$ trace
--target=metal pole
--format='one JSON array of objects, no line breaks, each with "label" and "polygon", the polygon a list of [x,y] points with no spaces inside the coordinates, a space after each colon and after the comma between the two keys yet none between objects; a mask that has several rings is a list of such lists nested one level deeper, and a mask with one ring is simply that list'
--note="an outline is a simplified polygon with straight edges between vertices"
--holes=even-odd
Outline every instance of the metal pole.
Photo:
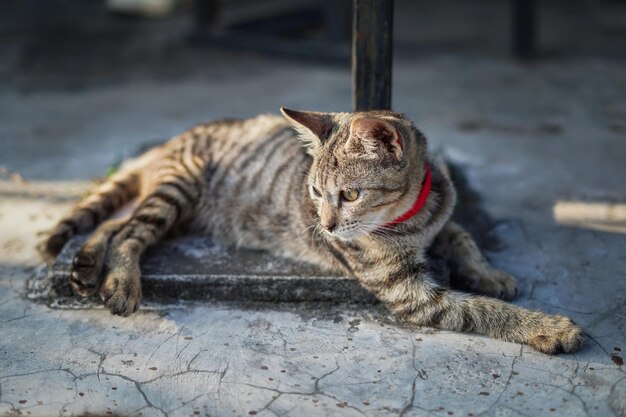
[{"label": "metal pole", "polygon": [[393,0],[354,0],[352,62],[353,107],[355,111],[360,111],[376,109],[391,109],[391,83],[393,24]]},{"label": "metal pole", "polygon": [[536,50],[536,5],[535,0],[513,0],[512,15],[513,32],[512,36],[513,44],[513,53],[517,58],[524,59],[529,59],[534,57]]}]

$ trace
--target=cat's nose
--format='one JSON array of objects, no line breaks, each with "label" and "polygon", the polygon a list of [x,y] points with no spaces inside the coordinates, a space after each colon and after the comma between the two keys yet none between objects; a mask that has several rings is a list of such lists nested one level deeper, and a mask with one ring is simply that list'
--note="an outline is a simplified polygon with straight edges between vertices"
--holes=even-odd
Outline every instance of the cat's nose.
[{"label": "cat's nose", "polygon": [[331,232],[336,229],[337,225],[336,222],[331,222],[333,223],[323,224],[322,223],[322,227],[329,232]]}]

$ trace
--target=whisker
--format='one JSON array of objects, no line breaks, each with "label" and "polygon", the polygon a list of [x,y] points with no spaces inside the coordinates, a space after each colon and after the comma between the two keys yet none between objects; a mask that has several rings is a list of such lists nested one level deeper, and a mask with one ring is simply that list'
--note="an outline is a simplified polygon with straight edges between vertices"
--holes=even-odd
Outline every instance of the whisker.
[{"label": "whisker", "polygon": [[313,224],[313,225],[306,227],[301,233],[301,235],[305,233],[310,229],[318,226],[316,225],[318,224]]}]

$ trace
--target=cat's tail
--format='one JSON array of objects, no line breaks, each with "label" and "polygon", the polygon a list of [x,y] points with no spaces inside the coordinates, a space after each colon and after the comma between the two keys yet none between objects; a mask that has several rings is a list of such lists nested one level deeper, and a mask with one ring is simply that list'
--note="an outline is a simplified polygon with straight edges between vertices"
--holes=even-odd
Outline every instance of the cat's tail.
[{"label": "cat's tail", "polygon": [[134,164],[123,168],[94,189],[74,207],[70,214],[66,216],[51,230],[45,234],[45,238],[38,247],[40,254],[47,260],[55,259],[69,239],[76,235],[90,232],[126,204],[139,195],[140,189],[140,171]]}]

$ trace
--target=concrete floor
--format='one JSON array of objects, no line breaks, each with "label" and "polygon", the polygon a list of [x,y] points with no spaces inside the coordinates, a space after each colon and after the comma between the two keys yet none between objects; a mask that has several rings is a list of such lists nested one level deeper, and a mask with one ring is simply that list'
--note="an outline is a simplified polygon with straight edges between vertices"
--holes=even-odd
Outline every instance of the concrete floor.
[{"label": "concrete floor", "polygon": [[[199,121],[226,116],[245,116],[277,110],[280,105],[323,110],[347,110],[350,103],[350,77],[347,69],[206,50],[190,50],[172,41],[182,30],[176,20],[156,23],[161,35],[147,36],[150,47],[167,44],[184,64],[196,57],[199,65],[189,71],[169,61],[166,53],[158,60],[132,61],[118,79],[105,77],[105,59],[78,77],[51,62],[49,72],[21,67],[18,58],[0,68],[12,81],[0,87],[0,164],[5,168],[0,185],[0,415],[97,415],[326,416],[626,416],[626,371],[622,360],[626,342],[626,77],[624,59],[588,54],[557,54],[523,66],[498,53],[433,53],[426,57],[402,53],[395,62],[393,107],[408,114],[428,136],[432,147],[440,148],[464,170],[473,188],[479,191],[484,209],[497,221],[487,233],[501,243],[487,252],[494,263],[519,278],[521,293],[515,304],[570,316],[584,327],[588,336],[581,350],[573,355],[545,356],[522,346],[481,337],[407,327],[393,321],[378,307],[343,304],[303,305],[249,305],[216,302],[153,306],[123,320],[101,309],[58,310],[25,299],[25,283],[41,263],[33,249],[39,231],[51,226],[86,188],[90,179],[102,175],[108,167],[147,144],[174,134]],[[154,77],[150,69],[156,62],[174,70]],[[17,40],[10,51],[23,51]],[[179,28],[164,36],[161,29]]]}]

